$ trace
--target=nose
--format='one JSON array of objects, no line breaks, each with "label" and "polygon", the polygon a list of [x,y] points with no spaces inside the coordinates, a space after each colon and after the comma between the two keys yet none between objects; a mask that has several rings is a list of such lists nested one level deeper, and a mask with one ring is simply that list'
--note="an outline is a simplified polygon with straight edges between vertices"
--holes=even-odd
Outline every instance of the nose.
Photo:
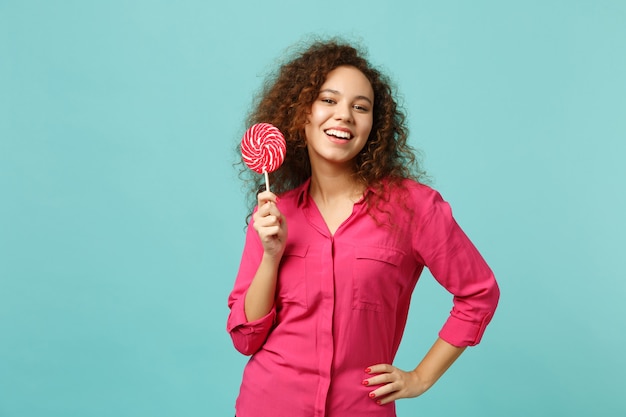
[{"label": "nose", "polygon": [[336,107],[335,108],[335,119],[350,122],[353,122],[352,107],[349,103],[342,102],[344,103],[338,103]]}]

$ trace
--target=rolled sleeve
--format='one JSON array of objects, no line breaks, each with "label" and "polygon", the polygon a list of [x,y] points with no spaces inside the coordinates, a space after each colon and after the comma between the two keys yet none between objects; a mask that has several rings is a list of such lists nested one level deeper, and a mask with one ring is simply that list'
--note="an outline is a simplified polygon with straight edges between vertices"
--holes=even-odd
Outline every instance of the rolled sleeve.
[{"label": "rolled sleeve", "polygon": [[[491,320],[495,311],[495,302],[493,310],[485,313],[480,321],[472,320],[465,320],[460,318],[455,306],[452,312],[444,325],[438,335],[444,340],[453,345],[458,347],[473,346],[479,344],[487,326]],[[496,295],[496,304],[498,298]]]},{"label": "rolled sleeve", "polygon": [[245,355],[251,355],[260,349],[274,325],[276,314],[275,307],[266,315],[254,321],[248,322],[245,315],[243,298],[232,305],[230,314],[227,323],[227,329],[233,342],[234,347],[241,353]]}]

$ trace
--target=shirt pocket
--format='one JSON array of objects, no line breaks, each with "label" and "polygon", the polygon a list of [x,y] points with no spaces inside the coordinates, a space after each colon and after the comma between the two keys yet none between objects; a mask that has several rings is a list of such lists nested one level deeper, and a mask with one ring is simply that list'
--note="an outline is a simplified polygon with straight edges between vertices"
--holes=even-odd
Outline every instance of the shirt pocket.
[{"label": "shirt pocket", "polygon": [[307,291],[306,278],[307,274],[306,261],[306,257],[309,247],[301,245],[293,245],[286,248],[282,258],[278,275],[276,301],[278,307],[282,307],[285,304],[294,304],[299,305],[304,308],[308,308],[307,301]]},{"label": "shirt pocket", "polygon": [[383,312],[395,310],[402,287],[399,281],[399,266],[404,255],[402,251],[387,247],[372,247],[364,246],[355,248],[355,265],[353,269],[352,285],[353,289],[353,309]]}]

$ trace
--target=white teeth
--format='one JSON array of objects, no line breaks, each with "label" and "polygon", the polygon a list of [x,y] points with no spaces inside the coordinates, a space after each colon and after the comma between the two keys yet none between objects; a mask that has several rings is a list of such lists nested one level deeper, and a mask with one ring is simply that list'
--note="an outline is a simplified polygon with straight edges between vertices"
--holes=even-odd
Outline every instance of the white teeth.
[{"label": "white teeth", "polygon": [[324,132],[329,135],[330,135],[343,139],[350,139],[351,135],[349,132],[342,131],[334,129],[329,129]]}]

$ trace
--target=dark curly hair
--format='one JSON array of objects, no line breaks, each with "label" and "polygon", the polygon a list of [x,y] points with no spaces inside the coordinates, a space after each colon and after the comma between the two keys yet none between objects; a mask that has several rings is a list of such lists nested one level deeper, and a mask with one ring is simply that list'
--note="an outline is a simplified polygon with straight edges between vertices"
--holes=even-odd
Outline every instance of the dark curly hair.
[{"label": "dark curly hair", "polygon": [[[247,119],[248,126],[262,122],[271,123],[283,132],[288,146],[285,161],[278,170],[270,174],[270,184],[274,193],[279,194],[297,187],[311,177],[311,167],[307,150],[304,130],[308,115],[329,72],[340,66],[351,66],[361,71],[371,83],[374,93],[373,124],[367,143],[355,159],[355,179],[374,192],[365,194],[369,208],[375,207],[380,200],[388,200],[390,187],[401,186],[401,180],[407,177],[421,182],[425,176],[418,163],[415,150],[407,143],[408,134],[405,115],[394,98],[392,84],[387,77],[368,62],[365,54],[349,43],[334,38],[330,40],[316,40],[303,49],[298,49],[290,59],[268,78]],[[250,199],[262,188],[263,177],[259,175],[249,175],[250,171],[242,167],[241,175],[251,187]]]}]

